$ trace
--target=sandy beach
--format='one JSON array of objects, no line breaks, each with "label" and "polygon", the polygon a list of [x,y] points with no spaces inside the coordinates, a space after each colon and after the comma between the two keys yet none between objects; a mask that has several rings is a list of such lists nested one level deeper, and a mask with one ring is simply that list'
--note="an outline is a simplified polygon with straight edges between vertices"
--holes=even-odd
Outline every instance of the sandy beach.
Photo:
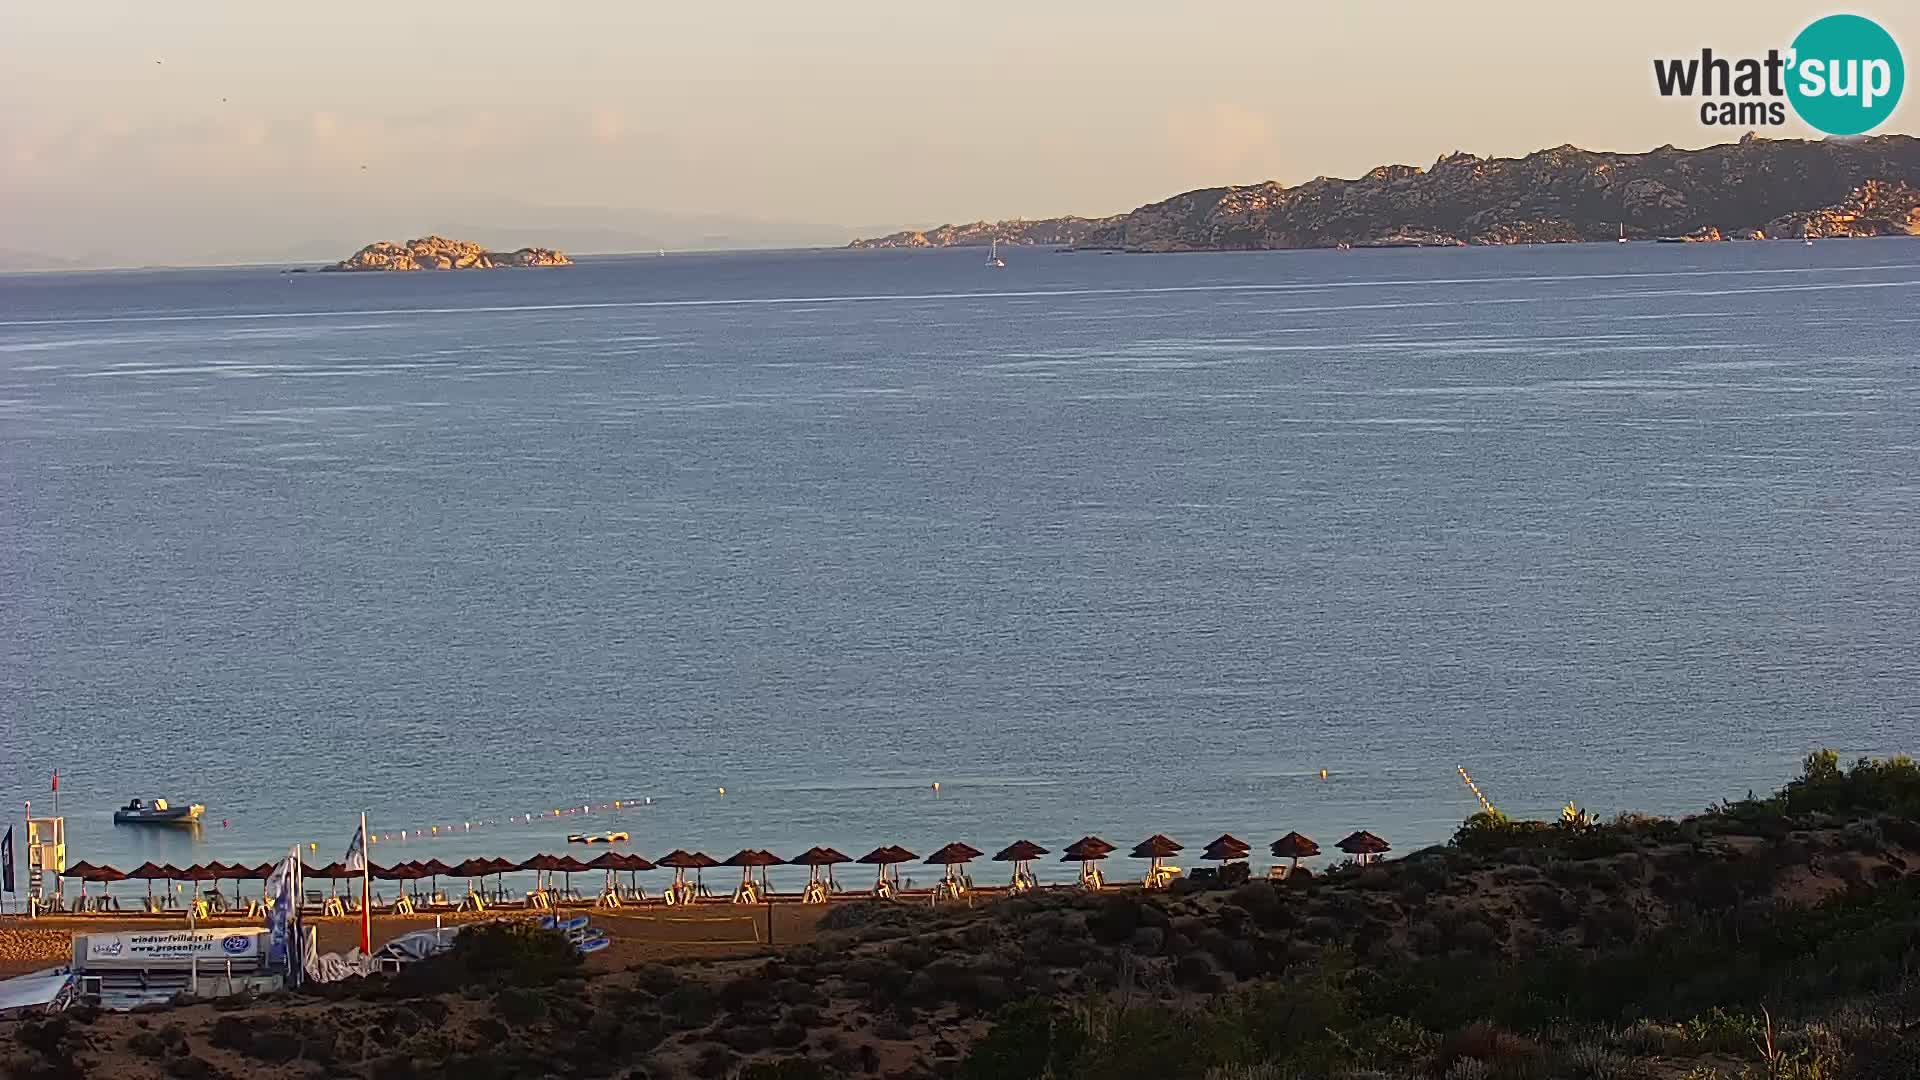
[{"label": "sandy beach", "polygon": [[[674,908],[656,904],[609,910],[586,907],[562,909],[568,914],[587,915],[594,926],[605,930],[612,945],[588,958],[590,969],[619,969],[635,963],[685,957],[734,957],[751,955],[767,949],[770,919],[773,940],[779,946],[811,942],[828,906],[779,903],[749,907],[716,903]],[[181,915],[104,914],[42,917],[0,916],[0,978],[64,964],[70,959],[72,935],[186,927]],[[406,933],[463,923],[530,914],[517,908],[499,908],[482,914],[458,913],[374,916],[371,935],[376,946]],[[358,944],[359,924],[357,918],[307,918],[307,925],[317,927],[319,951],[343,953]],[[258,925],[245,919],[217,918],[197,923],[202,927],[237,927]]]}]

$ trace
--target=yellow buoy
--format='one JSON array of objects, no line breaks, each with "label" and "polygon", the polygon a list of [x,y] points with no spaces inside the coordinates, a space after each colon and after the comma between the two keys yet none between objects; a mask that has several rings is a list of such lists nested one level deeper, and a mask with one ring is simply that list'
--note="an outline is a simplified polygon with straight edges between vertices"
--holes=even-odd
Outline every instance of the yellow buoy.
[{"label": "yellow buoy", "polygon": [[940,783],[936,781],[932,783],[932,790],[936,792],[940,791]]},{"label": "yellow buoy", "polygon": [[1328,771],[1324,768],[1319,771],[1319,777],[1324,780],[1328,778]]},{"label": "yellow buoy", "polygon": [[718,794],[721,796],[725,796],[727,790],[723,787],[718,787]]}]

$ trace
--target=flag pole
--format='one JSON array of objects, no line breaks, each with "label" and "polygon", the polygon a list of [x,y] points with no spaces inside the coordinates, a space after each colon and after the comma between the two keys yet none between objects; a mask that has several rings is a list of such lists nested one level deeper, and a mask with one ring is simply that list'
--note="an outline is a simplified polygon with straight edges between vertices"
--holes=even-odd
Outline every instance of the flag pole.
[{"label": "flag pole", "polygon": [[367,833],[366,815],[363,810],[360,820],[362,876],[361,948],[363,955],[371,955],[370,887],[369,889],[371,859]]}]

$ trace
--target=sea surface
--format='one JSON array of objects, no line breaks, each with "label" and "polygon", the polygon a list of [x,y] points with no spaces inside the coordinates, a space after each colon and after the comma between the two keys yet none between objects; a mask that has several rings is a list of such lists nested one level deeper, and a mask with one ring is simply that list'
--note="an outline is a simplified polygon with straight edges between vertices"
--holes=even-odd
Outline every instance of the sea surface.
[{"label": "sea surface", "polygon": [[[364,808],[382,842],[375,861],[562,852],[573,831],[630,830],[633,850],[839,847],[1046,844],[1097,832],[1124,849],[1158,831],[1197,848],[1225,830],[1263,846],[1290,829],[1332,842],[1364,826],[1405,851],[1443,840],[1475,806],[1460,765],[1506,810],[1686,811],[1779,785],[1811,748],[1887,753],[1920,745],[1920,241],[1881,241],[1148,256],[1014,252],[994,271],[977,251],[805,252],[590,259],[571,269],[435,275],[292,275],[265,268],[0,276],[0,801],[46,812],[57,767],[71,862],[264,860],[298,842],[315,863],[340,857]],[[113,827],[115,805],[156,794],[209,807],[197,836]]]}]

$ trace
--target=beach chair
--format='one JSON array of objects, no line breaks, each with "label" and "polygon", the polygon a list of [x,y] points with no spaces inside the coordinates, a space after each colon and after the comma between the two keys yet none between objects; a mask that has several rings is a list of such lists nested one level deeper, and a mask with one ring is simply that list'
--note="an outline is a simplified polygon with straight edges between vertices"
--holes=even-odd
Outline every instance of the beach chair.
[{"label": "beach chair", "polygon": [[337,917],[346,917],[346,905],[339,896],[329,896],[323,901],[322,914],[326,916]]},{"label": "beach chair", "polygon": [[1096,864],[1089,861],[1081,863],[1081,868],[1078,879],[1078,885],[1090,891],[1100,891],[1104,886],[1104,878]]},{"label": "beach chair", "polygon": [[1276,864],[1269,868],[1267,876],[1267,880],[1275,882],[1282,881],[1288,877],[1290,870],[1290,866],[1285,864]]},{"label": "beach chair", "polygon": [[307,889],[304,894],[303,910],[325,912],[327,907],[328,894],[316,889]]},{"label": "beach chair", "polygon": [[1218,874],[1219,883],[1226,887],[1232,887],[1247,883],[1251,877],[1251,870],[1249,864],[1245,862],[1232,862],[1221,867]]},{"label": "beach chair", "polygon": [[1144,882],[1144,887],[1151,890],[1163,890],[1169,887],[1173,881],[1178,879],[1181,875],[1181,868],[1164,864],[1158,864],[1150,870]]},{"label": "beach chair", "polygon": [[402,893],[396,900],[392,906],[391,913],[397,915],[411,915],[416,913],[416,908],[412,897]]}]

